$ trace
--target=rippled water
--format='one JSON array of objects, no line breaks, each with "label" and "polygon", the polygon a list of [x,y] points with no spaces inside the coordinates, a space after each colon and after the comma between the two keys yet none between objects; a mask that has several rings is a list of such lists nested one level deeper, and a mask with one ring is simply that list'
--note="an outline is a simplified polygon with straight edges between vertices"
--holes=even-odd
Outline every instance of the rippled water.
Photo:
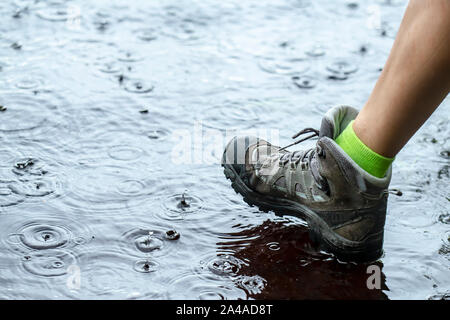
[{"label": "rippled water", "polygon": [[[318,127],[323,113],[333,104],[363,105],[386,60],[405,6],[405,1],[312,1],[308,0],[240,1],[110,1],[19,0],[0,3],[0,180],[0,298],[118,298],[173,299],[322,298],[419,299],[447,297],[450,289],[449,166],[449,116],[447,99],[401,153],[395,162],[392,187],[402,190],[403,197],[390,197],[385,238],[385,255],[376,263],[382,270],[382,290],[368,290],[366,265],[344,264],[316,249],[309,238],[306,223],[298,219],[267,214],[247,206],[231,189],[217,162],[226,139],[204,139],[211,148],[199,150],[194,134],[200,122],[204,131],[225,133],[225,129],[279,129],[281,143],[289,142],[288,137],[303,127]],[[177,162],[181,135],[194,146],[186,161]],[[79,287],[70,286],[75,275],[79,274]]]}]

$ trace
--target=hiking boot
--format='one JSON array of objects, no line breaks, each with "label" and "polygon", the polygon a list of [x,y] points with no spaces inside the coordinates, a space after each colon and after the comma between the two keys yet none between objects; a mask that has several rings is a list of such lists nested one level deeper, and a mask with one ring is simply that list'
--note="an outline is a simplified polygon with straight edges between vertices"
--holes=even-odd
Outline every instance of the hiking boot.
[{"label": "hiking boot", "polygon": [[[228,144],[223,155],[222,164],[226,177],[231,180],[233,189],[242,195],[247,203],[258,206],[261,210],[298,216],[307,221],[313,238],[327,251],[333,253],[340,260],[366,262],[378,259],[382,254],[383,238],[389,185],[391,177],[391,167],[383,178],[378,178],[361,169],[334,141],[346,127],[358,114],[357,110],[348,106],[339,106],[328,111],[323,118],[320,131],[310,128],[300,131],[294,138],[307,134],[307,136],[286,147],[273,146],[267,141],[253,137],[235,137]],[[314,137],[319,137],[315,147],[307,150],[288,152],[287,148]]]}]

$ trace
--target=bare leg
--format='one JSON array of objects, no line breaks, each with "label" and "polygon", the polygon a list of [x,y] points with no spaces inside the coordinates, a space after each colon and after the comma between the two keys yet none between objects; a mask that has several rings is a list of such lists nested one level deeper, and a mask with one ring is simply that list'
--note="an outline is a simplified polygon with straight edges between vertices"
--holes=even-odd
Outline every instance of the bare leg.
[{"label": "bare leg", "polygon": [[353,125],[353,129],[362,142],[374,151],[386,157],[394,157],[440,104],[450,90],[450,0],[411,0],[406,11],[388,60],[366,104],[357,117]]}]

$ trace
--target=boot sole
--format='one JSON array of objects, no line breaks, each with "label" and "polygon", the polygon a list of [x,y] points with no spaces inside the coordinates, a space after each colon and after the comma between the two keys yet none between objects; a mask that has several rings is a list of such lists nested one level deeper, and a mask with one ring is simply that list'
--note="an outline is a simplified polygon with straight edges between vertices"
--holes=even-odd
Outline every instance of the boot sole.
[{"label": "boot sole", "polygon": [[380,258],[383,253],[382,247],[383,243],[383,231],[376,234],[372,234],[362,242],[352,241],[344,238],[332,230],[324,220],[316,213],[307,207],[295,201],[263,195],[251,189],[245,184],[232,166],[223,162],[221,167],[224,167],[224,173],[227,179],[231,180],[231,185],[235,192],[241,194],[245,202],[251,206],[256,206],[261,210],[265,212],[272,211],[279,215],[291,215],[299,217],[303,219],[308,223],[311,240],[319,244],[320,248],[335,255],[340,260],[350,262],[371,262]]}]

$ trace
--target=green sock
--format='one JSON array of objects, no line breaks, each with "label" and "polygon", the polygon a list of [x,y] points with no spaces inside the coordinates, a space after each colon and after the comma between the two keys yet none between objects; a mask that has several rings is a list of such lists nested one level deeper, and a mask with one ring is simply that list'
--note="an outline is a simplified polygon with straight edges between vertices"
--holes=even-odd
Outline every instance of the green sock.
[{"label": "green sock", "polygon": [[394,160],[394,158],[388,158],[378,154],[365,145],[356,135],[353,129],[353,121],[351,121],[347,127],[341,133],[336,139],[335,142],[364,170],[370,174],[379,178],[384,177],[389,167]]}]

